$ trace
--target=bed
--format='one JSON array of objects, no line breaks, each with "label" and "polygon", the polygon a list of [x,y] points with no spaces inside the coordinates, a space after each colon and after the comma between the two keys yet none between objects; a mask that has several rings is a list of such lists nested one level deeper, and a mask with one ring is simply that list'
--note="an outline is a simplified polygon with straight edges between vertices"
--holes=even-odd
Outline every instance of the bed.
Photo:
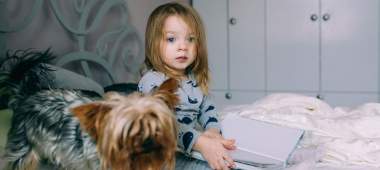
[{"label": "bed", "polygon": [[367,103],[354,108],[337,107],[333,108],[327,103],[321,100],[315,98],[297,94],[285,93],[278,93],[269,95],[249,105],[240,105],[228,107],[222,110],[222,115],[233,114],[248,118],[276,124],[289,127],[304,129],[305,133],[299,144],[289,160],[289,166],[285,169],[294,170],[314,170],[336,169],[341,170],[369,170],[380,169],[380,103]]}]

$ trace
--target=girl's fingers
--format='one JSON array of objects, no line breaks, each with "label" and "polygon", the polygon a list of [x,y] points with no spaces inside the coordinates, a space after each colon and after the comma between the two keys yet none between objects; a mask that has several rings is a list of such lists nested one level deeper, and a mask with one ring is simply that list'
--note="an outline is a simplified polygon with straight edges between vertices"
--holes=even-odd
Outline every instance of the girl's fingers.
[{"label": "girl's fingers", "polygon": [[218,164],[216,160],[212,160],[211,162],[211,159],[208,163],[211,169],[215,170],[216,168],[217,170],[217,166]]},{"label": "girl's fingers", "polygon": [[236,148],[236,146],[234,145],[224,145],[225,149],[230,150],[235,150]]},{"label": "girl's fingers", "polygon": [[233,139],[222,139],[222,143],[224,144],[228,144],[228,145],[236,143],[235,142],[235,140]]},{"label": "girl's fingers", "polygon": [[233,139],[225,139],[221,141],[221,142],[225,148],[229,150],[233,150],[236,149],[235,142],[235,140]]},{"label": "girl's fingers", "polygon": [[229,168],[234,168],[235,166],[235,164],[233,160],[229,155],[224,155],[226,156],[223,156],[224,161],[226,162]]},{"label": "girl's fingers", "polygon": [[224,159],[223,156],[221,159],[217,159],[219,160],[218,163],[219,163],[218,168],[219,166],[221,170],[228,170],[229,169],[227,163]]}]

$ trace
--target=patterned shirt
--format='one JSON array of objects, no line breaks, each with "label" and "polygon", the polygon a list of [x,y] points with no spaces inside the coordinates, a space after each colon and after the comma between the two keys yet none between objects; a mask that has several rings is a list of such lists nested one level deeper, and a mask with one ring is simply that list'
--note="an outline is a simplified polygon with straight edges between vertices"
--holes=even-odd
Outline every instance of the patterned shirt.
[{"label": "patterned shirt", "polygon": [[[179,84],[178,92],[177,90],[176,94],[180,97],[180,103],[175,107],[178,129],[178,134],[177,138],[179,147],[188,154],[190,154],[193,146],[200,134],[195,128],[197,122],[205,130],[212,128],[220,129],[219,119],[214,105],[210,102],[209,96],[204,95],[201,90],[196,81],[191,74],[187,80],[182,80]],[[139,91],[143,93],[150,93],[154,89],[159,86],[168,78],[162,73],[154,71],[148,71],[141,79],[138,86]]]}]

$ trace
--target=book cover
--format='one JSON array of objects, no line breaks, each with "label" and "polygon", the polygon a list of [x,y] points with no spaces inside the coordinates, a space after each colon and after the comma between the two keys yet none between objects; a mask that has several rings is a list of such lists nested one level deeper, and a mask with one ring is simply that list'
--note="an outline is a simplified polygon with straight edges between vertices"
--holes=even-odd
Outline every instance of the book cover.
[{"label": "book cover", "polygon": [[[236,150],[230,151],[230,155],[234,160],[239,169],[279,169],[285,167],[289,157],[294,150],[304,131],[300,129],[291,128],[277,125],[256,120],[249,119],[234,115],[231,114],[226,116],[221,122],[223,135],[226,139],[235,139],[237,148]],[[201,153],[194,152],[192,156],[198,159],[203,159]]]}]

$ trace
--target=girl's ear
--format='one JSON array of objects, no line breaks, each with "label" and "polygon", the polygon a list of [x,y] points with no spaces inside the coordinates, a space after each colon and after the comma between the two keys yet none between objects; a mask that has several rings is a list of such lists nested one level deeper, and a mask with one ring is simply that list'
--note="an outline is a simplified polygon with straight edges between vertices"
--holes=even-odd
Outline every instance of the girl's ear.
[{"label": "girl's ear", "polygon": [[84,130],[88,133],[96,140],[99,135],[98,133],[102,123],[106,123],[102,121],[106,114],[107,113],[112,109],[109,105],[103,104],[105,103],[93,102],[95,103],[91,103],[78,106],[71,109],[71,111],[75,117],[77,117],[80,123],[82,130]]}]

